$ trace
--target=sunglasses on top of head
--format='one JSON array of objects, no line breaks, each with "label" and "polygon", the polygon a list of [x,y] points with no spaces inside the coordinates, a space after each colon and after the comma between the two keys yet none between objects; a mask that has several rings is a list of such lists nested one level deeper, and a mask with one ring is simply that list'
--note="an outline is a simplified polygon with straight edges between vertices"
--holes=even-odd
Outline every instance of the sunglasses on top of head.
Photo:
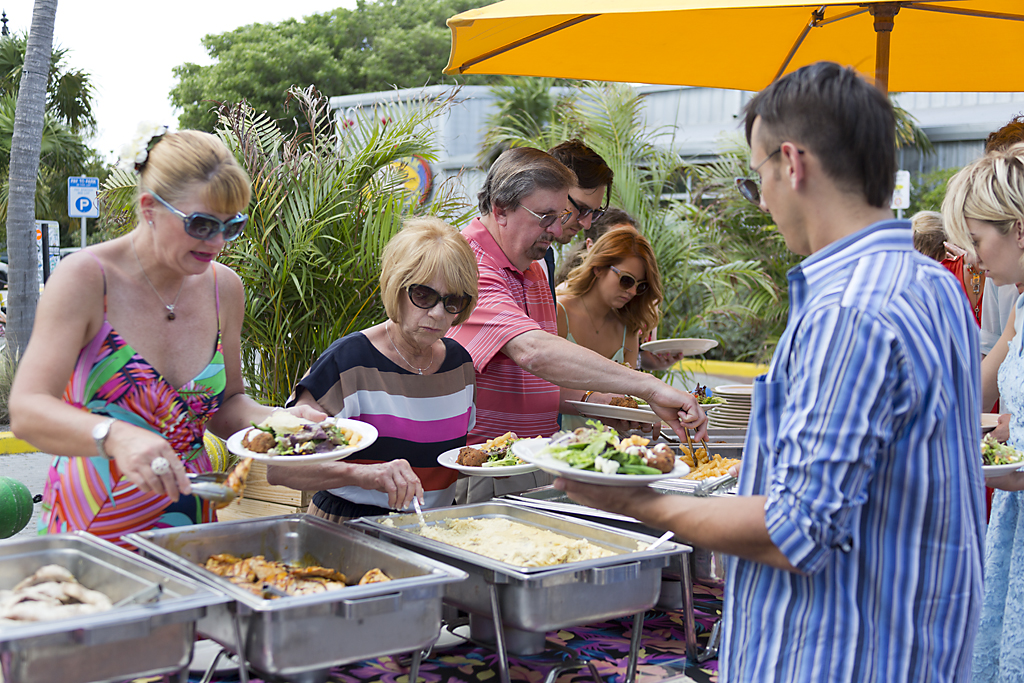
[{"label": "sunglasses on top of head", "polygon": [[568,198],[570,202],[577,211],[578,213],[578,220],[584,219],[588,216],[591,216],[591,220],[595,221],[602,217],[606,212],[608,208],[590,208],[586,206],[582,206],[573,199],[570,194]]},{"label": "sunglasses on top of head", "polygon": [[609,269],[619,276],[619,284],[620,288],[627,291],[636,285],[636,295],[638,296],[649,290],[649,283],[646,281],[639,281],[634,277],[628,274],[622,273],[619,269],[614,266],[609,266]]},{"label": "sunglasses on top of head", "polygon": [[416,307],[427,310],[432,309],[440,301],[445,311],[451,314],[461,314],[469,305],[472,298],[469,294],[458,295],[454,294],[442,295],[427,285],[413,284],[406,289],[410,300]]},{"label": "sunglasses on top of head", "polygon": [[248,218],[246,214],[238,213],[230,219],[223,221],[209,214],[197,212],[187,215],[174,207],[154,192],[148,191],[152,196],[170,211],[183,220],[185,232],[191,237],[205,241],[212,239],[219,233],[223,233],[225,241],[231,241],[237,238],[243,231]]},{"label": "sunglasses on top of head", "polygon": [[520,205],[521,207],[540,221],[539,226],[545,229],[549,227],[559,218],[562,225],[566,224],[573,213],[567,209],[559,214],[539,214],[533,211],[524,205]]}]

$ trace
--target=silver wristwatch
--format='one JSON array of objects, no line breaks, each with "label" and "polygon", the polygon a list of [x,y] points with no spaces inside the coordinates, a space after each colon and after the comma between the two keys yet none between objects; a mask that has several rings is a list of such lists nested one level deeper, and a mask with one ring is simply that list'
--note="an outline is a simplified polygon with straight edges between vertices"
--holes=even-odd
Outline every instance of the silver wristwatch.
[{"label": "silver wristwatch", "polygon": [[92,430],[92,437],[96,445],[98,455],[107,459],[112,458],[106,451],[104,446],[112,424],[115,422],[115,418],[109,418],[96,425]]}]

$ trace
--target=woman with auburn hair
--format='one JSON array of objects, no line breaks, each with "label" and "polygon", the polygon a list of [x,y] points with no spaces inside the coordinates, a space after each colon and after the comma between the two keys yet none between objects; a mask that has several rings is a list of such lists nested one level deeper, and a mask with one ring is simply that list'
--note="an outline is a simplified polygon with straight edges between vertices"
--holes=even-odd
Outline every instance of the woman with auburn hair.
[{"label": "woman with auburn hair", "polygon": [[[975,262],[997,286],[1024,282],[1024,145],[1018,144],[1002,152],[992,152],[970,164],[951,179],[942,207],[945,226],[954,242],[967,246]],[[1024,472],[1018,471],[984,481],[990,487],[998,489],[993,496],[989,526],[985,540],[984,595],[979,633],[986,634],[975,642],[973,677],[976,681],[1022,681],[1021,654],[1024,650],[1024,575],[1020,570],[1024,563]],[[1024,297],[1018,297],[1013,313],[1002,336],[982,363],[982,405],[990,405],[997,385],[1002,408],[1011,414],[1000,417],[1009,420],[1009,446],[1024,451]]]},{"label": "woman with auburn hair", "polygon": [[411,218],[385,248],[381,264],[381,294],[387,318],[384,322],[334,341],[295,387],[292,401],[340,417],[373,423],[380,435],[375,443],[348,460],[298,467],[268,467],[268,482],[303,490],[317,490],[307,512],[336,522],[405,509],[416,497],[426,508],[451,505],[458,473],[439,464],[436,458],[445,451],[466,445],[467,435],[475,420],[476,378],[470,355],[456,340],[443,337],[450,327],[468,320],[478,297],[478,265],[469,244],[456,229],[436,217]]},{"label": "woman with auburn hair", "polygon": [[[81,251],[63,260],[47,283],[38,305],[33,332],[11,389],[10,409],[13,432],[44,452],[54,454],[44,490],[40,529],[51,534],[81,529],[123,546],[122,535],[152,528],[216,521],[213,505],[192,495],[187,473],[209,472],[212,465],[203,443],[206,428],[224,438],[273,412],[246,396],[241,375],[240,337],[244,313],[243,287],[238,275],[215,260],[227,242],[242,235],[250,193],[249,179],[226,146],[212,134],[188,130],[168,134],[165,127],[145,127],[124,162],[138,173],[135,228],[125,235]],[[292,411],[303,417],[322,420],[322,414],[304,407]]]},{"label": "woman with auburn hair", "polygon": [[[592,350],[614,361],[636,368],[640,335],[655,328],[659,320],[658,303],[662,296],[660,277],[654,253],[649,241],[632,227],[618,227],[603,234],[588,252],[582,263],[571,271],[565,283],[565,290],[557,297],[557,316],[558,334],[568,340]],[[563,410],[563,429],[571,429],[584,423]]]}]

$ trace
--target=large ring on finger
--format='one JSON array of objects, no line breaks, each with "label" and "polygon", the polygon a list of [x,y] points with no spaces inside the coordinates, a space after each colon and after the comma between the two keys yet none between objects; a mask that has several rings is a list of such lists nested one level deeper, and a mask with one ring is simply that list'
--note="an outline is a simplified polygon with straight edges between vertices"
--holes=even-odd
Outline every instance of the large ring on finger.
[{"label": "large ring on finger", "polygon": [[169,461],[163,457],[156,457],[150,462],[151,469],[154,474],[161,476],[169,473],[171,469]]}]

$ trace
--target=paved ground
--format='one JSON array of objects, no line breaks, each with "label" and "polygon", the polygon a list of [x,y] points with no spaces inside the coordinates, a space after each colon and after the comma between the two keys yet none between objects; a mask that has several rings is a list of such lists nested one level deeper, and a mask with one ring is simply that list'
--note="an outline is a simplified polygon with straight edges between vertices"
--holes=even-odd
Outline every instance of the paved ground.
[{"label": "paved ground", "polygon": [[[0,476],[10,477],[24,483],[33,495],[42,494],[46,473],[52,458],[49,454],[36,453],[0,454]],[[13,538],[18,538],[35,535],[40,504],[34,506],[33,516],[28,525]]]}]

